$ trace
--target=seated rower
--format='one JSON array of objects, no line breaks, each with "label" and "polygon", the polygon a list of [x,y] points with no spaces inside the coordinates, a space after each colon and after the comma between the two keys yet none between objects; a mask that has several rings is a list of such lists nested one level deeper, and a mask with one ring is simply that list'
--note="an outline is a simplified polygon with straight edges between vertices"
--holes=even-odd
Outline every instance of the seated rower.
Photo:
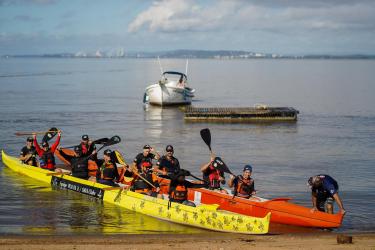
[{"label": "seated rower", "polygon": [[181,170],[173,176],[170,183],[169,190],[169,198],[170,202],[174,202],[181,203],[181,204],[195,207],[195,203],[188,200],[188,188],[198,188],[207,187],[207,184],[198,184],[192,183],[184,179],[186,178],[184,177],[190,175],[190,172],[185,170]]},{"label": "seated rower", "polygon": [[164,155],[157,161],[155,171],[160,174],[163,175],[168,175],[169,177],[179,172],[180,168],[180,165],[178,159],[174,157],[174,150],[172,145],[168,145],[166,148],[166,155]]},{"label": "seated rower", "polygon": [[33,137],[34,145],[38,155],[40,159],[40,167],[48,170],[55,171],[55,160],[54,153],[60,141],[61,135],[61,131],[58,131],[58,136],[56,140],[52,146],[50,148],[48,142],[44,141],[43,143],[42,141],[42,149],[39,145],[37,141],[36,135],[34,132]]},{"label": "seated rower", "polygon": [[33,145],[33,139],[32,137],[28,137],[26,141],[26,146],[24,146],[21,150],[19,159],[21,160],[23,164],[25,164],[37,167],[37,161],[36,157],[37,153],[35,148]]},{"label": "seated rower", "polygon": [[339,187],[337,182],[333,178],[328,175],[316,175],[308,179],[308,186],[310,186],[312,192],[312,196],[313,210],[316,210],[333,214],[333,202],[336,201],[339,207],[339,213],[345,214],[346,212],[343,206],[343,204],[338,194]]},{"label": "seated rower", "polygon": [[102,160],[100,159],[97,160],[98,167],[96,178],[97,182],[105,185],[114,186],[119,186],[114,181],[119,179],[119,176],[117,168],[115,163],[111,160],[112,154],[112,150],[108,149],[104,151]]},{"label": "seated rower", "polygon": [[201,170],[203,174],[203,180],[204,180],[209,183],[209,184],[208,188],[212,190],[227,194],[228,193],[225,189],[221,188],[221,184],[225,184],[225,179],[224,172],[221,171],[216,168],[215,167],[215,156],[216,155],[212,154],[209,162],[201,166]]},{"label": "seated rower", "polygon": [[251,177],[252,171],[252,167],[249,165],[245,165],[243,171],[242,175],[237,176],[231,175],[231,177],[228,183],[229,187],[234,187],[234,196],[236,196],[247,199],[249,198],[256,193],[254,186],[254,181]]},{"label": "seated rower", "polygon": [[144,161],[141,165],[141,171],[137,171],[136,169],[130,169],[129,167],[129,171],[131,171],[135,174],[133,176],[134,180],[133,183],[131,187],[131,190],[135,192],[144,194],[159,198],[162,196],[158,196],[158,195],[160,188],[157,177],[153,172],[151,163],[148,161]]},{"label": "seated rower", "polygon": [[70,165],[72,169],[72,176],[83,179],[87,179],[89,178],[88,171],[89,173],[88,166],[88,160],[86,156],[83,156],[83,154],[81,150],[81,147],[75,145],[74,150],[75,155],[74,156],[66,154],[64,151],[59,149],[59,152],[66,160],[70,162]]},{"label": "seated rower", "polygon": [[147,161],[151,163],[152,165],[152,160],[154,159],[159,160],[160,156],[154,149],[154,148],[147,144],[143,148],[143,152],[138,154],[134,160],[133,163],[133,167],[134,167],[138,169],[138,171],[141,171],[142,165],[143,162]]}]

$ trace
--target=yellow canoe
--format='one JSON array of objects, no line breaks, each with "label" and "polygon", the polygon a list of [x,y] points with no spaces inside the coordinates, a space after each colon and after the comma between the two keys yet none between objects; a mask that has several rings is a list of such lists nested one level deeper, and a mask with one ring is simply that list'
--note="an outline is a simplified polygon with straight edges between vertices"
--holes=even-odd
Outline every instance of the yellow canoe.
[{"label": "yellow canoe", "polygon": [[73,177],[69,175],[59,174],[39,168],[22,164],[17,158],[9,156],[2,150],[2,160],[5,165],[14,171],[59,188],[67,189],[86,194],[127,209],[160,219],[190,226],[216,231],[247,234],[264,234],[268,233],[271,213],[267,214],[264,218],[253,217],[234,213],[222,210],[218,210],[218,205],[214,204],[210,205],[199,205],[195,207],[188,206],[176,203],[172,203],[170,208],[168,208],[168,200],[160,199],[126,190],[106,190],[109,186]]}]

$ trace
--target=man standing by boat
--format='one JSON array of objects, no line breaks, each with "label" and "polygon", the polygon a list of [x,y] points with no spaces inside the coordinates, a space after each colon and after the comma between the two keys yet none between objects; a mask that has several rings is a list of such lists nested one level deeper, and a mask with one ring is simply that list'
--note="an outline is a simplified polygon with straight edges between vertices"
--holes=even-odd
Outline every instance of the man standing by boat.
[{"label": "man standing by boat", "polygon": [[28,137],[26,141],[26,146],[24,146],[21,150],[19,159],[25,164],[37,167],[37,162],[36,157],[37,153],[35,148],[33,145],[33,139],[32,137]]},{"label": "man standing by boat", "polygon": [[219,169],[215,168],[215,164],[217,164],[215,161],[215,155],[211,153],[211,157],[209,162],[201,166],[201,170],[203,174],[203,180],[204,180],[209,183],[209,184],[208,188],[219,192],[227,194],[227,192],[225,189],[221,188],[221,184],[225,184],[225,181],[224,172],[220,171]]},{"label": "man standing by boat", "polygon": [[60,141],[61,135],[61,131],[58,131],[58,135],[56,141],[50,148],[48,142],[44,141],[42,143],[42,149],[38,144],[36,135],[34,132],[33,137],[34,145],[40,159],[40,166],[41,168],[53,171],[55,170],[55,160],[54,153]]},{"label": "man standing by boat", "polygon": [[316,175],[308,179],[308,184],[312,191],[312,197],[313,209],[328,213],[333,214],[333,202],[336,201],[340,209],[339,213],[345,214],[346,212],[343,206],[341,199],[338,194],[339,187],[337,182],[333,178],[328,175]]},{"label": "man standing by boat", "polygon": [[142,169],[142,163],[144,162],[148,162],[152,164],[152,160],[154,159],[158,160],[160,159],[160,155],[154,150],[154,148],[147,144],[143,147],[143,152],[138,154],[135,158],[133,163],[133,167],[136,167],[140,172]]},{"label": "man standing by boat", "polygon": [[174,157],[174,150],[172,145],[167,145],[166,150],[166,155],[162,156],[157,162],[156,166],[155,171],[159,173],[159,174],[166,175],[170,176],[177,173],[180,169],[180,165],[178,159]]}]

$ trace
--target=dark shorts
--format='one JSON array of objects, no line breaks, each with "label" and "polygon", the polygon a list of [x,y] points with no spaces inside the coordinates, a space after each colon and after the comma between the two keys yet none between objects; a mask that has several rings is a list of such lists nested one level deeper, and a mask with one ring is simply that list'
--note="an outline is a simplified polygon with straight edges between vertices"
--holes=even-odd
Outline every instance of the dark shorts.
[{"label": "dark shorts", "polygon": [[326,205],[332,205],[334,201],[334,198],[329,194],[318,194],[317,199],[317,206],[319,210],[325,212],[325,209]]}]

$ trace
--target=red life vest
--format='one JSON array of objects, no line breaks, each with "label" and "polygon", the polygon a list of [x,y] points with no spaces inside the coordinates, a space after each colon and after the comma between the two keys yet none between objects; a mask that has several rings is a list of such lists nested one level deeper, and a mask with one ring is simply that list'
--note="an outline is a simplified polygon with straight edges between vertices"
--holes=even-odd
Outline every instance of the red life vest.
[{"label": "red life vest", "polygon": [[180,184],[175,187],[176,188],[171,188],[170,193],[171,200],[172,199],[178,201],[182,201],[187,200],[187,196],[188,192],[187,188],[183,185]]},{"label": "red life vest", "polygon": [[82,153],[83,155],[87,154],[88,150],[88,146],[86,144],[82,143],[81,142],[81,147]]},{"label": "red life vest", "polygon": [[213,167],[212,164],[208,167],[208,174],[209,184],[209,188],[216,189],[220,188],[220,171]]},{"label": "red life vest", "polygon": [[243,198],[250,198],[251,195],[254,190],[253,188],[253,184],[254,182],[252,178],[246,179],[245,180],[241,174],[239,177],[238,175],[238,183],[236,187],[236,195]]},{"label": "red life vest", "polygon": [[53,153],[49,150],[42,153],[44,154],[39,158],[41,159],[40,163],[40,167],[44,169],[53,170],[55,169],[55,158]]}]

